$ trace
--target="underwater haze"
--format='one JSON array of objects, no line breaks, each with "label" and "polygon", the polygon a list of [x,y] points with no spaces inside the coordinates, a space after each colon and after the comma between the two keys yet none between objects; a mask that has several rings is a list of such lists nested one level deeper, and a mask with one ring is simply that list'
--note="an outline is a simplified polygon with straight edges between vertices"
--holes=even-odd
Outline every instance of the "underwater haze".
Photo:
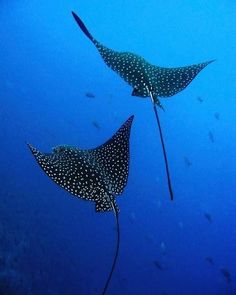
[{"label": "underwater haze", "polygon": [[[116,267],[106,294],[195,295],[236,295],[236,188],[235,184],[236,168],[236,74],[236,2],[231,0],[225,1],[130,0],[80,1],[80,0],[0,1],[0,235],[0,295],[22,295],[101,294],[112,263],[116,242],[115,218],[112,212],[96,213],[94,203],[82,200],[73,196],[53,183],[39,167],[29,151],[26,143],[31,143],[41,151],[51,152],[53,147],[64,144],[87,149],[94,148],[106,142],[130,116],[134,115],[130,141],[130,165],[128,183],[122,195],[116,198],[120,211],[120,250]],[[172,97],[160,98],[164,111],[158,108],[168,158],[174,196],[173,202],[169,197],[164,160],[155,116],[150,98],[131,96],[132,88],[106,66],[96,49],[76,24],[70,11],[75,11],[98,40],[110,48],[120,51],[136,53],[155,66],[175,68],[216,60],[200,72],[187,88]]]}]

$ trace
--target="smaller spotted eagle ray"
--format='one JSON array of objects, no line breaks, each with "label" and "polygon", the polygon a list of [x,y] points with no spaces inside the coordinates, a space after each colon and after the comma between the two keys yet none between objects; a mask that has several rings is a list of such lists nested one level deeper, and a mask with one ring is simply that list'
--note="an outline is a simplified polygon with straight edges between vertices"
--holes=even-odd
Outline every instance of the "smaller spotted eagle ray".
[{"label": "smaller spotted eagle ray", "polygon": [[119,251],[120,237],[119,221],[118,217],[119,209],[114,196],[122,193],[127,183],[129,168],[129,141],[132,122],[134,116],[131,116],[107,142],[97,148],[85,150],[65,145],[60,145],[53,148],[51,153],[43,153],[39,151],[30,144],[28,145],[37,162],[50,178],[60,186],[72,194],[82,199],[95,202],[95,206],[96,212],[100,212],[113,211],[116,219],[117,233],[117,241],[116,250],[112,266],[102,294],[105,294],[112,276],[116,263]]},{"label": "smaller spotted eagle ray", "polygon": [[106,64],[122,78],[133,88],[132,95],[140,97],[150,97],[152,101],[160,135],[166,169],[168,184],[171,200],[173,200],[173,195],[167,158],[161,126],[156,107],[157,105],[163,109],[159,99],[161,97],[168,97],[172,96],[186,88],[189,84],[196,76],[200,71],[214,60],[188,66],[173,68],[166,68],[153,65],[148,62],[142,57],[136,54],[129,52],[121,52],[115,51],[105,46],[96,40],[90,33],[80,18],[73,11],[72,13],[73,17],[86,36],[90,39],[97,49]]}]

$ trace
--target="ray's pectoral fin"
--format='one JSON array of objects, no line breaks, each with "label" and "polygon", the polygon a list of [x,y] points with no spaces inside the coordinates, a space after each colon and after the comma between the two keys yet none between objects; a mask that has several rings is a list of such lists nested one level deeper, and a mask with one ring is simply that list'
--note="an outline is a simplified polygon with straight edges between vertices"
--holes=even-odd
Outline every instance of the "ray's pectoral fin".
[{"label": "ray's pectoral fin", "polygon": [[202,70],[208,65],[215,60],[210,61],[188,66],[176,68],[163,68],[155,66],[153,68],[152,78],[151,79],[152,83],[152,87],[155,91],[156,94],[160,97],[169,97],[174,95],[186,88],[191,82],[198,74]]}]

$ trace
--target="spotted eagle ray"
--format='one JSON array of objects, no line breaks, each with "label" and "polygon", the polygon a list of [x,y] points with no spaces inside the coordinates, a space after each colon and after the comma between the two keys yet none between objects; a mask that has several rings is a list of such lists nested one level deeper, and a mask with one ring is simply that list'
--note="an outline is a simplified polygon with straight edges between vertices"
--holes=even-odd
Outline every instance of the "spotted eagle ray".
[{"label": "spotted eagle ray", "polygon": [[164,110],[164,109],[159,100],[160,97],[168,97],[172,96],[186,88],[190,82],[194,79],[199,72],[214,60],[209,61],[193,65],[183,67],[171,68],[166,68],[153,65],[148,62],[142,57],[136,54],[129,52],[117,52],[105,46],[96,40],[90,33],[80,18],[73,11],[72,13],[73,17],[86,36],[90,39],[97,49],[106,64],[122,78],[133,88],[132,95],[140,97],[151,97],[160,135],[164,158],[167,176],[169,191],[171,200],[173,200],[173,194],[170,177],[167,155],[166,152],[160,122],[158,115],[156,106],[158,106]]},{"label": "spotted eagle ray", "polygon": [[113,211],[116,219],[117,237],[116,251],[114,256],[113,263],[102,294],[105,294],[112,276],[116,263],[119,251],[120,237],[119,221],[118,217],[119,209],[114,196],[122,193],[127,183],[129,168],[129,143],[130,133],[133,117],[132,115],[107,142],[97,148],[85,150],[65,145],[60,145],[53,148],[51,153],[42,153],[28,143],[28,145],[37,162],[50,178],[60,186],[72,194],[82,199],[95,202],[95,208],[96,212],[102,212]]}]

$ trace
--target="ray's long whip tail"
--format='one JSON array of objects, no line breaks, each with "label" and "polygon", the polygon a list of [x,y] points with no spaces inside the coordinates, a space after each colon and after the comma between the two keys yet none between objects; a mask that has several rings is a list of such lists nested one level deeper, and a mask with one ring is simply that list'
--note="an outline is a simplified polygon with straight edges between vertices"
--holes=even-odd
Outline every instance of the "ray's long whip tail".
[{"label": "ray's long whip tail", "polygon": [[165,146],[162,131],[160,122],[157,110],[156,105],[152,92],[148,90],[149,94],[151,98],[153,105],[154,111],[156,118],[160,135],[161,142],[162,146],[163,152],[165,163],[167,178],[169,191],[170,195],[170,198],[173,202],[173,192],[172,188],[170,175],[169,170],[168,161]]},{"label": "ray's long whip tail", "polygon": [[119,223],[118,214],[119,214],[113,202],[111,201],[112,206],[115,216],[116,222],[117,236],[116,249],[112,265],[109,275],[106,282],[103,290],[102,295],[105,295],[114,271],[118,256],[120,243],[120,232]]}]

